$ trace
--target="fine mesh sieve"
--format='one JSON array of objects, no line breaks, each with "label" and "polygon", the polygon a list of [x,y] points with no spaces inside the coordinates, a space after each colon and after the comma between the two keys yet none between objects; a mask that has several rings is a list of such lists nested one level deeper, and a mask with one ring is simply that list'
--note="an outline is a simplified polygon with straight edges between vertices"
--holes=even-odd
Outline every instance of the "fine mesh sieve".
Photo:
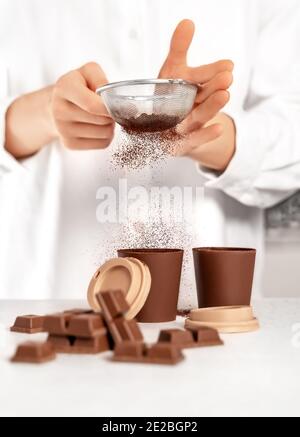
[{"label": "fine mesh sieve", "polygon": [[198,89],[196,84],[179,79],[152,79],[148,80],[139,80],[119,82],[106,85],[100,88],[96,91],[103,99],[106,106],[110,114],[115,121],[122,126],[127,129],[149,132],[162,131],[173,128],[184,120],[193,107]]}]

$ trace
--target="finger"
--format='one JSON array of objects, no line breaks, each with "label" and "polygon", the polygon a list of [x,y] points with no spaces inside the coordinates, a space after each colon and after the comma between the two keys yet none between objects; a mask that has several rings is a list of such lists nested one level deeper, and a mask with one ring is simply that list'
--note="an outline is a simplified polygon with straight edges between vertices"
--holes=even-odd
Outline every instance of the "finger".
[{"label": "finger", "polygon": [[211,80],[218,74],[222,72],[227,71],[232,72],[234,68],[233,62],[229,60],[221,60],[211,64],[205,65],[198,67],[193,67],[189,68],[189,80],[199,84],[203,84]]},{"label": "finger", "polygon": [[55,90],[58,96],[69,101],[79,107],[85,111],[95,115],[109,115],[107,110],[101,98],[95,93],[88,88],[87,84],[85,79],[79,70],[75,70],[67,75],[62,77],[57,83]]},{"label": "finger", "polygon": [[219,90],[226,90],[232,85],[233,79],[233,75],[230,71],[226,71],[216,75],[213,79],[206,84],[201,87],[196,99],[196,103],[203,103],[209,96],[213,94]]},{"label": "finger", "polygon": [[201,128],[195,131],[188,135],[185,139],[182,147],[177,150],[177,156],[190,156],[190,154],[195,153],[198,148],[203,145],[215,140],[221,136],[223,132],[223,126],[220,124],[214,124],[205,128]]},{"label": "finger", "polygon": [[95,92],[98,88],[108,83],[106,76],[102,69],[97,63],[91,62],[86,64],[82,67],[79,70],[83,76],[89,89]]},{"label": "finger", "polygon": [[230,98],[230,95],[228,91],[218,91],[212,95],[203,103],[197,106],[190,114],[181,124],[178,128],[178,130],[182,135],[190,131],[192,126],[197,123],[203,126],[215,116],[228,102]]},{"label": "finger", "polygon": [[114,131],[114,124],[103,126],[98,126],[94,124],[81,123],[75,122],[57,122],[57,126],[60,132],[62,132],[65,137],[73,137],[95,139],[103,139],[112,138]]},{"label": "finger", "polygon": [[89,139],[83,138],[85,139],[79,138],[65,138],[63,141],[64,146],[72,150],[98,150],[107,148],[110,145],[111,141],[110,139]]},{"label": "finger", "polygon": [[180,22],[174,32],[171,42],[170,49],[168,57],[169,62],[175,65],[187,64],[187,57],[188,51],[192,43],[195,32],[195,26],[191,20],[187,20],[187,19]]},{"label": "finger", "polygon": [[95,115],[83,110],[78,106],[73,103],[66,100],[60,99],[59,103],[55,106],[55,118],[60,121],[70,121],[86,123],[98,125],[102,126],[103,125],[108,125],[113,123],[113,119],[109,116],[105,114],[101,115]]},{"label": "finger", "polygon": [[179,65],[186,65],[187,61],[187,57],[188,51],[193,39],[195,31],[195,27],[194,23],[190,20],[183,20],[177,26],[172,37],[169,52],[162,71],[165,68],[172,69],[173,65],[175,67]]}]

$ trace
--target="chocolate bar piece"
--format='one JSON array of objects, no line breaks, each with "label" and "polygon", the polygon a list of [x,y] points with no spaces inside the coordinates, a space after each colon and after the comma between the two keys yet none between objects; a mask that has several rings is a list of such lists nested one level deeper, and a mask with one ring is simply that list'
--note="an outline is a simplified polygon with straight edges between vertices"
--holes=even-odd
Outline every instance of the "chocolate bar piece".
[{"label": "chocolate bar piece", "polygon": [[10,328],[10,331],[20,333],[33,334],[37,333],[44,332],[44,318],[43,316],[31,315],[23,315],[25,316],[20,316],[16,318],[14,325]]},{"label": "chocolate bar piece", "polygon": [[78,308],[64,311],[65,314],[72,314],[77,315],[92,314],[93,312],[92,310],[86,309],[76,309]]},{"label": "chocolate bar piece", "polygon": [[196,330],[186,330],[174,329],[164,330],[160,332],[158,343],[162,343],[171,344],[175,346],[179,347],[183,349],[190,348],[195,348],[199,347],[212,346],[223,345],[218,333],[216,330],[208,328],[200,328]]},{"label": "chocolate bar piece", "polygon": [[103,316],[106,322],[108,329],[115,344],[118,344],[124,341],[134,341],[139,342],[143,341],[143,336],[135,319],[131,320],[127,320],[123,317],[128,312],[129,306],[122,291],[118,290],[112,291],[98,293],[97,298],[101,308]]},{"label": "chocolate bar piece", "polygon": [[66,312],[64,313],[60,313],[49,315],[45,317],[44,326],[45,331],[53,335],[68,335],[69,331],[68,330],[69,324],[72,317],[72,313]]},{"label": "chocolate bar piece", "polygon": [[126,320],[122,317],[112,321],[107,324],[108,329],[116,345],[125,341],[139,342],[143,341],[143,336],[135,319],[131,320]]},{"label": "chocolate bar piece", "polygon": [[149,348],[147,352],[147,357],[152,363],[163,364],[176,364],[184,359],[181,349],[172,345],[167,344],[163,343],[157,343]]},{"label": "chocolate bar piece", "polygon": [[48,343],[43,343],[27,342],[18,346],[16,353],[11,361],[15,363],[25,363],[40,364],[54,360],[56,357],[55,351],[52,344]]},{"label": "chocolate bar piece", "polygon": [[120,290],[116,290],[114,291],[110,291],[106,292],[98,293],[97,298],[103,313],[106,322],[108,323],[117,318],[124,316],[130,308],[125,298],[124,293]]},{"label": "chocolate bar piece", "polygon": [[47,341],[52,344],[56,352],[60,353],[71,354],[96,354],[110,350],[109,340],[105,332],[102,334],[92,338],[78,338],[70,336],[61,336],[49,335],[48,339]]},{"label": "chocolate bar piece", "polygon": [[171,344],[182,348],[186,348],[195,347],[196,345],[192,332],[186,330],[174,329],[170,329],[168,330],[162,330],[160,333],[158,341],[160,343]]},{"label": "chocolate bar piece", "polygon": [[47,332],[52,335],[63,336],[72,336],[86,338],[95,337],[106,332],[104,321],[102,315],[91,312],[71,312],[67,311],[67,312],[50,315],[45,317],[44,327]]},{"label": "chocolate bar piece", "polygon": [[76,315],[70,319],[69,324],[67,330],[69,336],[73,336],[83,338],[89,338],[99,336],[102,332],[102,334],[107,332],[104,323],[102,316],[99,314],[92,313],[90,314],[82,314]]},{"label": "chocolate bar piece", "polygon": [[125,342],[127,341],[121,343],[116,346],[114,354],[113,361],[131,363],[157,364],[170,365],[174,365],[180,363],[184,358],[182,352],[179,348],[169,344],[165,343],[158,343],[152,346],[148,346],[143,343],[131,342]]},{"label": "chocolate bar piece", "polygon": [[47,342],[51,344],[53,344],[52,345],[56,352],[60,353],[65,352],[63,353],[67,353],[73,345],[75,341],[75,338],[70,337],[66,336],[58,336],[50,334],[48,337]]},{"label": "chocolate bar piece", "polygon": [[146,355],[147,347],[145,343],[139,342],[134,342],[126,341],[119,344],[115,347],[114,355],[115,359],[118,358],[123,359],[130,358],[139,359],[143,359]]},{"label": "chocolate bar piece", "polygon": [[189,330],[192,334],[195,342],[195,347],[221,346],[225,345],[224,344],[224,343],[221,339],[217,330],[212,328],[206,327],[198,327],[200,328],[187,329],[188,332]]}]

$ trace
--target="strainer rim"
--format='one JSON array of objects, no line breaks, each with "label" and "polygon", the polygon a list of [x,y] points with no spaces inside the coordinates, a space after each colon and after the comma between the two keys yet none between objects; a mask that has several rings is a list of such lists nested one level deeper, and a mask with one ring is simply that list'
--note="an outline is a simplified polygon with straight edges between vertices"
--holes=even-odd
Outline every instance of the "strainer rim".
[{"label": "strainer rim", "polygon": [[199,86],[196,83],[182,79],[140,79],[136,80],[129,80],[110,83],[96,89],[96,94],[100,95],[104,92],[111,89],[124,86],[130,86],[143,85],[162,84],[185,85],[192,86],[198,89]]}]

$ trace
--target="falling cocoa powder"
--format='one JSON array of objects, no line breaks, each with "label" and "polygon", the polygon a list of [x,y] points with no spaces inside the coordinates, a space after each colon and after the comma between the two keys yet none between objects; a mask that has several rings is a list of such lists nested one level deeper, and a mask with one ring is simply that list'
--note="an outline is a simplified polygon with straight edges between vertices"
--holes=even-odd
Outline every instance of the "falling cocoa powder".
[{"label": "falling cocoa powder", "polygon": [[[180,117],[174,117],[163,115],[151,115],[143,114],[137,118],[131,118],[126,121],[128,127],[123,127],[117,144],[117,148],[114,153],[112,159],[112,164],[118,167],[134,170],[142,169],[147,166],[151,166],[155,165],[160,161],[174,155],[181,146],[183,137],[177,132],[176,127],[180,121]],[[122,120],[123,126],[126,120]]]},{"label": "falling cocoa powder", "polygon": [[190,309],[181,309],[183,310],[178,309],[177,312],[177,316],[185,318],[185,319],[188,318],[189,315],[191,311]]},{"label": "falling cocoa powder", "polygon": [[[116,147],[112,157],[112,168],[118,167],[127,170],[130,179],[130,171],[142,170],[146,167],[157,167],[160,161],[164,161],[170,156],[174,156],[182,146],[184,138],[176,129],[182,118],[155,114],[149,115],[143,114],[139,117],[119,120],[122,130],[117,140]],[[124,247],[131,248],[172,248],[176,247],[186,249],[183,265],[183,271],[182,288],[184,292],[183,304],[179,301],[180,314],[187,314],[193,306],[194,289],[188,269],[191,264],[191,250],[193,238],[193,232],[182,223],[178,223],[175,212],[170,211],[169,218],[169,223],[165,223],[162,219],[164,215],[163,207],[159,204],[157,208],[151,209],[149,220],[145,222],[138,220],[134,217],[129,216],[126,223],[116,227],[115,232],[108,233],[108,242],[101,241],[101,247],[107,247],[105,259],[116,256],[117,250]]]}]

